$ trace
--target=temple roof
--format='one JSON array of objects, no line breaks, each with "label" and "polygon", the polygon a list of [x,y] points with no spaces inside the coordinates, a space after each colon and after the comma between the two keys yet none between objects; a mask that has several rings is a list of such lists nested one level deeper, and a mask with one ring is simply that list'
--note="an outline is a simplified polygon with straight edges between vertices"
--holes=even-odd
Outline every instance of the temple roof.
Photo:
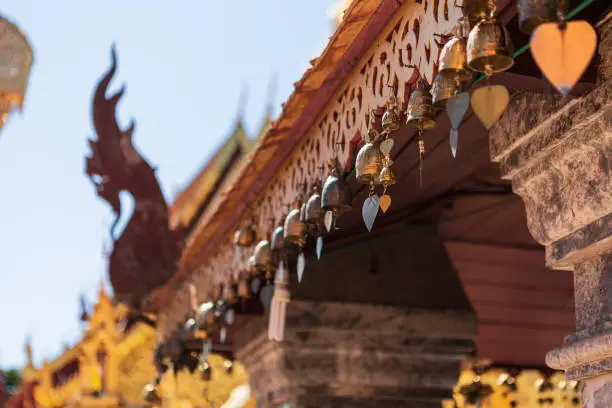
[{"label": "temple roof", "polygon": [[[234,129],[213,156],[201,169],[186,188],[176,198],[170,209],[170,228],[176,228],[180,226],[190,229],[208,205],[212,196],[217,192],[223,180],[234,165],[241,167],[244,162],[244,158],[252,151],[257,139],[252,140],[247,137],[242,120],[237,120]],[[269,124],[269,116],[267,118],[264,128]]]}]

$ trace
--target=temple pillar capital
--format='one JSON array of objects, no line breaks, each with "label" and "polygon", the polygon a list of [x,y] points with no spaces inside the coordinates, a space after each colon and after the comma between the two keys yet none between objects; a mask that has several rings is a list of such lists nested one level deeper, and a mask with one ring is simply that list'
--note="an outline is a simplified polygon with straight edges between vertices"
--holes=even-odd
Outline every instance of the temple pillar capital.
[{"label": "temple pillar capital", "polygon": [[612,144],[612,80],[607,80],[586,96],[569,101],[561,97],[537,94],[516,94],[502,119],[490,132],[490,148],[492,159],[500,164],[502,178],[512,180],[513,191],[524,200],[529,229],[534,239],[546,247],[546,263],[553,269],[573,269],[574,265],[612,248],[612,241],[609,237],[612,223],[612,184],[611,170]]},{"label": "temple pillar capital", "polygon": [[583,97],[570,100],[556,96],[529,94],[515,94],[503,117],[490,133],[490,149],[492,160],[500,164],[502,177],[512,181],[513,191],[524,200],[529,230],[534,238],[546,248],[546,264],[553,269],[571,270],[574,274],[574,290],[577,331],[565,338],[564,345],[548,353],[546,360],[550,367],[564,370],[569,379],[582,381],[583,407],[595,408],[612,406],[612,325],[610,310],[612,303],[612,281],[609,273],[612,269],[612,78],[610,74],[612,23],[608,22],[600,27],[600,51],[603,62],[601,70],[602,82],[592,91]]},{"label": "temple pillar capital", "polygon": [[388,407],[440,407],[442,400],[450,398],[458,377],[462,360],[475,350],[473,340],[476,334],[476,318],[471,312],[421,310],[359,303],[299,301],[288,304],[285,338],[281,343],[268,340],[266,319],[262,318],[251,322],[241,331],[237,356],[247,369],[251,382],[252,391],[260,407],[276,407],[286,403],[293,408],[318,407],[364,408],[384,405]]}]

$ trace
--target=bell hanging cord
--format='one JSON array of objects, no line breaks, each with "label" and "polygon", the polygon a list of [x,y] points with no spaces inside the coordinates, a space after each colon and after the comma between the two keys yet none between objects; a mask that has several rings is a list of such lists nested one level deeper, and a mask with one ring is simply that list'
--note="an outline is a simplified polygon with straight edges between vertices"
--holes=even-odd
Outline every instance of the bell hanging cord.
[{"label": "bell hanging cord", "polygon": [[423,173],[424,163],[425,147],[424,142],[422,136],[422,130],[419,129],[417,132],[418,132],[418,141],[419,161],[420,159],[419,168],[419,179],[420,189],[423,190]]}]

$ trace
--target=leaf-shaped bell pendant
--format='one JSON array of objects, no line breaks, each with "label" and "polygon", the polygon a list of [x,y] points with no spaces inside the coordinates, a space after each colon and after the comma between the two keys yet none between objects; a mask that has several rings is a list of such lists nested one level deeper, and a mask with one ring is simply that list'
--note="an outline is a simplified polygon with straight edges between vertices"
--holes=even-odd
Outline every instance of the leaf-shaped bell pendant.
[{"label": "leaf-shaped bell pendant", "polygon": [[470,79],[472,74],[467,64],[467,42],[464,35],[465,31],[466,22],[462,20],[458,23],[457,32],[458,30],[457,36],[450,39],[444,46],[440,54],[439,61],[439,74],[445,77],[453,79],[461,82]]},{"label": "leaf-shaped bell pendant", "polygon": [[429,91],[423,87],[419,87],[412,92],[408,101],[407,114],[407,125],[412,128],[420,130],[426,130],[434,128],[436,124],[434,116],[434,108],[431,95]]},{"label": "leaf-shaped bell pendant", "polygon": [[473,28],[469,34],[467,42],[467,61],[468,65],[472,70],[490,75],[494,73],[505,71],[511,68],[514,63],[512,40],[506,27],[496,21],[494,17],[490,16],[482,20]]},{"label": "leaf-shaped bell pendant", "polygon": [[291,210],[285,219],[284,226],[284,245],[286,248],[299,249],[303,248],[306,240],[306,225],[302,222],[300,209],[294,208],[296,209]]},{"label": "leaf-shaped bell pendant", "polygon": [[557,20],[557,14],[558,4],[557,0],[518,0],[517,6],[519,17],[519,29],[526,34],[530,35],[540,24]]},{"label": "leaf-shaped bell pendant", "polygon": [[434,80],[432,87],[432,102],[435,107],[439,109],[442,109],[446,107],[446,102],[451,98],[455,96],[463,90],[463,85],[459,82],[458,82],[453,78],[443,76],[438,74]]},{"label": "leaf-shaped bell pendant", "polygon": [[398,107],[397,98],[393,95],[391,95],[388,100],[386,106],[386,110],[382,117],[381,123],[384,132],[390,133],[395,131],[399,129],[400,125],[400,117]]},{"label": "leaf-shaped bell pendant", "polygon": [[367,133],[366,144],[362,146],[357,155],[355,167],[356,169],[356,178],[359,183],[369,185],[373,183],[378,184],[379,182],[379,175],[382,169],[383,155],[378,146],[377,143],[380,136],[374,127],[374,124],[372,123]]}]

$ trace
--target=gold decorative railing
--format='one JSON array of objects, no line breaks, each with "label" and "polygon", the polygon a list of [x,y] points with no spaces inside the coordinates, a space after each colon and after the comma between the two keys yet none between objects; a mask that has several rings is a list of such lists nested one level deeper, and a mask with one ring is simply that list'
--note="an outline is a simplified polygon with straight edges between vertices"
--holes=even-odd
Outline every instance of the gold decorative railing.
[{"label": "gold decorative railing", "polygon": [[443,403],[443,408],[483,408],[538,407],[573,408],[579,407],[581,403],[578,385],[575,381],[567,381],[563,373],[559,371],[547,376],[537,370],[517,370],[498,368],[492,368],[482,372],[475,372],[471,370],[466,370],[461,373],[460,378],[454,391],[454,400],[450,400]]}]

